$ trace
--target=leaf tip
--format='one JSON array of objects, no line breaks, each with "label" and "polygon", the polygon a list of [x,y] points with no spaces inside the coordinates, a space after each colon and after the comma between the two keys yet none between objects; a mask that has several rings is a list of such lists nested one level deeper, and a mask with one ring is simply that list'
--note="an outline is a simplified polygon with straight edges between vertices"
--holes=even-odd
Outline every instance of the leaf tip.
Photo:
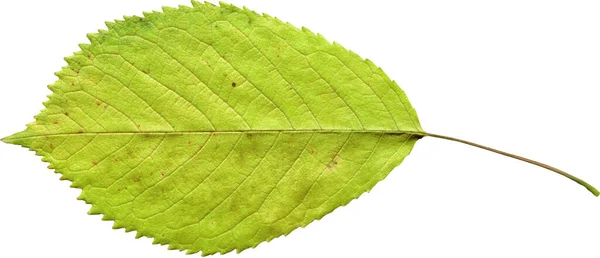
[{"label": "leaf tip", "polygon": [[15,134],[12,135],[8,136],[7,136],[0,139],[3,142],[7,144],[16,144],[14,140],[15,140]]}]

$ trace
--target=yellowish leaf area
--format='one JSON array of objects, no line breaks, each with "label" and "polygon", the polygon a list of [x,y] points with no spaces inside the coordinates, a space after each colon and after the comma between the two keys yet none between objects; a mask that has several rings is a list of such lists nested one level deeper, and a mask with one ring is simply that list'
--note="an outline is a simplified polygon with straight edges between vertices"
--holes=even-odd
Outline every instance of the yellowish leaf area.
[{"label": "yellowish leaf area", "polygon": [[170,248],[206,255],[250,248],[309,224],[368,191],[404,160],[423,133],[414,110],[402,90],[374,64],[304,28],[300,29],[269,16],[226,4],[217,6],[207,3],[192,2],[192,7],[167,8],[107,24],[108,29],[87,35],[91,43],[80,45],[81,51],[66,59],[68,65],[56,74],[60,79],[48,87],[53,91],[43,110],[25,130],[2,140],[33,150],[75,187],[82,189],[80,199],[92,204],[91,214],[104,214],[104,220],[114,220],[114,227],[137,231],[137,236],[152,237],[157,244],[168,244]]}]

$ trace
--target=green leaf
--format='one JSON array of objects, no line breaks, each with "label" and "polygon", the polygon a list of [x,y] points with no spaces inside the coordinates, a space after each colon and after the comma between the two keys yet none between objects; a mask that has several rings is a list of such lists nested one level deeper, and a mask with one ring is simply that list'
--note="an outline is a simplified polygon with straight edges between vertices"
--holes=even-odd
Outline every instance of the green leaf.
[{"label": "green leaf", "polygon": [[416,141],[424,135],[415,112],[402,90],[374,64],[304,28],[300,29],[271,17],[224,4],[219,7],[193,1],[193,7],[165,8],[162,13],[155,12],[107,24],[109,30],[87,35],[92,43],[80,45],[81,51],[66,59],[68,65],[56,74],[60,79],[48,87],[52,90],[44,109],[26,129],[2,140],[30,148],[74,186],[82,189],[80,199],[92,204],[89,214],[104,214],[103,219],[114,220],[114,228],[133,230],[171,248],[206,254],[246,249],[303,227],[355,199],[378,183],[409,154]]},{"label": "green leaf", "polygon": [[600,192],[582,180],[554,167],[516,155],[464,140],[422,131],[416,114],[403,91],[374,64],[304,28],[300,29],[271,17],[225,4],[217,6],[192,2],[193,7],[170,8],[106,24],[109,30],[87,35],[92,43],[80,45],[81,51],[65,59],[69,65],[56,74],[60,79],[48,87],[53,91],[43,110],[25,130],[3,139],[7,143],[18,144],[33,150],[75,187],[83,190],[79,198],[93,205],[89,214],[104,214],[103,219],[114,220],[114,227],[137,231],[137,237],[145,236],[153,238],[155,243],[194,253],[202,251],[203,255],[241,251],[305,226],[357,198],[387,176],[407,156],[418,139],[427,136],[463,143],[546,168],[579,183],[598,197]]}]

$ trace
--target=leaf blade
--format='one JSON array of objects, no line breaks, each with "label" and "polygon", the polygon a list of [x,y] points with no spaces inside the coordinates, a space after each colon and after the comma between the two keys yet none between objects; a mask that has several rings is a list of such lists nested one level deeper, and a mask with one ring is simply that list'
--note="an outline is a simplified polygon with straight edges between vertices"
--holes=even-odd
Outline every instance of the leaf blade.
[{"label": "leaf blade", "polygon": [[[402,91],[378,68],[337,44],[331,44],[321,37],[271,18],[224,4],[220,7],[194,3],[195,8],[172,9],[107,24],[110,30],[89,36],[91,44],[81,46],[82,50],[66,60],[69,65],[57,74],[60,79],[50,87],[53,92],[43,111],[27,129],[3,140],[33,149],[76,187],[83,189],[80,199],[93,204],[90,214],[104,214],[103,219],[115,220],[115,227],[138,231],[138,236],[154,237],[156,243],[169,244],[171,248],[209,254],[249,248],[304,226],[356,198],[383,178],[408,155],[419,136],[412,133],[422,131],[415,113]],[[186,22],[193,25],[180,28]]]}]

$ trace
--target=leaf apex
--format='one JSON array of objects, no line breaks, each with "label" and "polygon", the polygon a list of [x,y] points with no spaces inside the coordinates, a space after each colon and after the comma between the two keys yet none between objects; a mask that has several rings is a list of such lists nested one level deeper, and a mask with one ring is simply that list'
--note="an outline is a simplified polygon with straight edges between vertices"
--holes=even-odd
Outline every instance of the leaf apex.
[{"label": "leaf apex", "polygon": [[9,136],[4,137],[1,139],[0,140],[5,143],[7,144],[22,145],[18,140],[20,139],[18,138],[24,135],[25,131],[21,131],[23,132],[18,132],[13,134]]},{"label": "leaf apex", "polygon": [[12,143],[10,137],[11,136],[6,136],[8,137],[1,138],[0,141],[4,142],[5,143],[10,144]]}]

